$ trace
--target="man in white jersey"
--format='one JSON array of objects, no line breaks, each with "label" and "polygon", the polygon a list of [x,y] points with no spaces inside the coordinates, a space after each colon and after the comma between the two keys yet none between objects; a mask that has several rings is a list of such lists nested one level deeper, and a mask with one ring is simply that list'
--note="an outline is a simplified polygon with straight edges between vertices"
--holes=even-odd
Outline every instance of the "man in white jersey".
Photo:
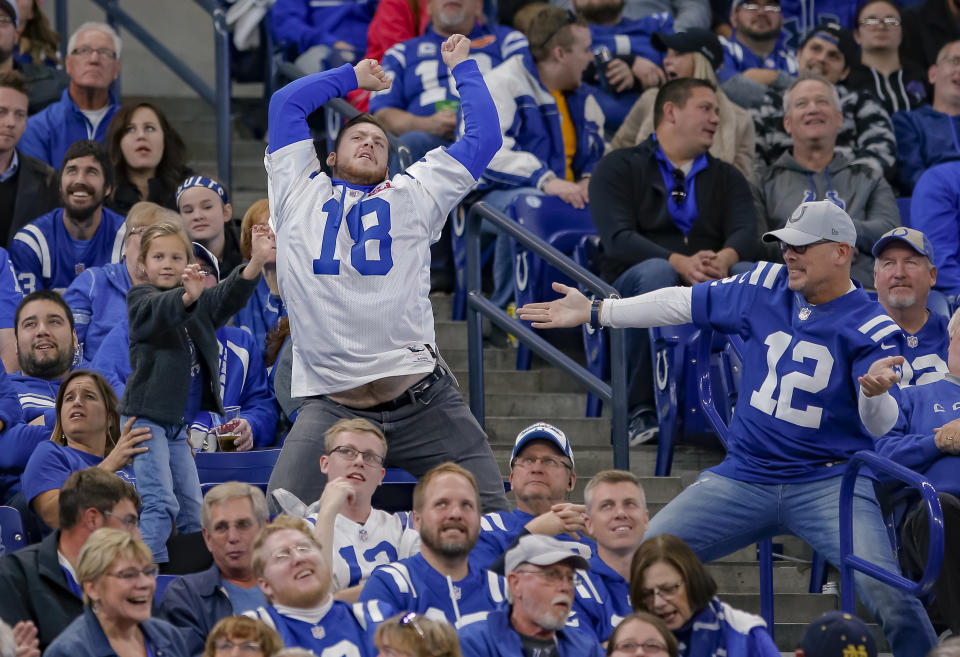
[{"label": "man in white jersey", "polygon": [[[857,412],[861,380],[876,359],[903,354],[907,345],[898,325],[849,276],[858,236],[851,217],[829,200],[801,203],[783,228],[763,234],[766,241],[779,241],[785,265],[760,262],[749,273],[687,287],[672,287],[626,299],[591,302],[575,289],[553,284],[565,297],[553,302],[526,305],[519,314],[536,327],[573,326],[588,321],[595,325],[645,327],[692,322],[697,326],[742,336],[745,347],[744,360],[757,366],[744,369],[724,461],[705,472],[651,520],[645,538],[667,533],[683,538],[704,562],[718,558],[749,544],[780,533],[795,533],[836,566],[840,560],[839,495],[844,463],[857,451],[875,447]],[[882,626],[895,656],[926,655],[936,638],[921,603],[913,596],[860,573],[856,577],[857,594]],[[853,507],[856,529],[854,545],[856,555],[889,571],[899,571],[869,476],[857,478]]]},{"label": "man in white jersey", "polygon": [[326,453],[320,457],[320,470],[329,479],[321,498],[315,525],[318,541],[324,545],[332,544],[332,572],[331,589],[338,599],[355,603],[364,583],[378,565],[390,563],[416,554],[420,546],[419,534],[410,526],[408,513],[391,513],[371,507],[371,500],[385,473],[383,465],[387,450],[386,439],[380,430],[365,418],[338,420],[324,435]]},{"label": "man in white jersey", "polygon": [[483,431],[470,414],[436,348],[429,293],[429,245],[438,239],[447,215],[476,182],[500,145],[496,109],[475,62],[468,60],[469,40],[456,34],[442,45],[442,60],[453,73],[461,97],[465,129],[462,138],[446,149],[435,149],[405,171],[386,181],[388,144],[384,131],[373,118],[362,114],[344,125],[326,162],[330,173],[323,173],[305,118],[329,100],[356,89],[383,90],[390,84],[381,67],[371,60],[302,78],[274,93],[269,110],[269,147],[266,157],[272,225],[277,235],[279,288],[290,315],[293,357],[291,393],[305,399],[271,477],[269,488],[284,487],[303,500],[319,498],[326,480],[315,471],[324,446],[319,438],[337,419],[363,417],[383,428],[390,446],[387,464],[420,476],[433,466],[451,459],[476,475],[485,511],[507,508],[499,471]]}]

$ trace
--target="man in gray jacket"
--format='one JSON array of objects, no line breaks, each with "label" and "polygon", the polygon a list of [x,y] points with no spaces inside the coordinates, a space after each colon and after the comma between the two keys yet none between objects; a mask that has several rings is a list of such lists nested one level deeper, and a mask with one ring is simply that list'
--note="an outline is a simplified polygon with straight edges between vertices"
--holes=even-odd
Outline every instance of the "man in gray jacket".
[{"label": "man in gray jacket", "polygon": [[[764,173],[754,193],[761,232],[780,229],[800,203],[818,200],[829,200],[845,210],[853,220],[857,231],[857,252],[850,275],[869,289],[873,284],[873,266],[872,245],[884,233],[901,223],[893,191],[881,174],[867,165],[852,162],[848,157],[835,151],[836,140],[843,121],[840,102],[836,89],[826,78],[812,74],[804,74],[784,94],[784,128],[792,139],[792,149],[782,154]],[[780,259],[780,254],[771,250],[763,258],[776,261]]]}]

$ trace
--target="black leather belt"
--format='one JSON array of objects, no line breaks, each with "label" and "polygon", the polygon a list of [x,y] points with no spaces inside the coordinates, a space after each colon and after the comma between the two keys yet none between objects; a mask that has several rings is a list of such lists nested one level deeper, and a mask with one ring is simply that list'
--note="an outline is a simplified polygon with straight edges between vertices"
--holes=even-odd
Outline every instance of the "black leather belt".
[{"label": "black leather belt", "polygon": [[436,383],[445,377],[449,373],[442,365],[438,363],[433,371],[407,389],[397,397],[393,399],[371,407],[358,409],[367,412],[385,412],[394,411],[417,401]]}]

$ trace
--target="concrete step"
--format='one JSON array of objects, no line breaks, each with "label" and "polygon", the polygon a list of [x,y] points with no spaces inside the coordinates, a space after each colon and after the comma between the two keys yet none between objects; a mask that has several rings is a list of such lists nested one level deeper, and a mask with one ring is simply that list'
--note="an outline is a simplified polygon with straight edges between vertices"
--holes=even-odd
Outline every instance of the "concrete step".
[{"label": "concrete step", "polygon": [[[262,148],[259,155],[245,159],[239,158],[235,152],[232,161],[233,189],[267,189],[267,175],[263,163],[263,153]],[[195,160],[194,167],[197,171],[213,173],[217,171],[217,165],[214,152],[214,159]]]},{"label": "concrete step", "polygon": [[[717,583],[721,595],[728,592],[760,594],[760,576],[757,561],[741,562],[718,562],[710,562],[706,567]],[[800,564],[787,562],[774,562],[773,575],[774,593],[792,593],[796,594],[807,593],[809,586],[810,568],[809,564]]]},{"label": "concrete step", "polygon": [[579,466],[579,450],[581,446],[610,447],[610,422],[604,418],[593,418],[577,417],[573,414],[583,411],[572,409],[566,413],[567,417],[559,416],[548,418],[533,416],[497,416],[488,414],[486,418],[486,429],[491,445],[512,447],[517,434],[526,427],[539,421],[548,421],[564,431],[574,448],[574,454]]},{"label": "concrete step", "polygon": [[[516,370],[511,367],[503,370],[484,369],[484,388],[488,391],[508,391],[520,393],[528,392],[561,393],[567,393],[580,392],[576,382],[567,376],[560,376],[556,370],[548,369]],[[469,372],[466,368],[452,371],[465,397],[469,398]]]},{"label": "concrete step", "polygon": [[[807,623],[812,619],[826,612],[839,608],[839,600],[837,596],[828,594],[790,593],[780,593],[774,596],[774,617],[778,628],[780,624],[795,623]],[[738,609],[759,615],[761,611],[760,594],[720,592],[720,596],[723,601]]]},{"label": "concrete step", "polygon": [[468,346],[467,331],[466,322],[459,321],[455,322],[448,319],[435,319],[434,324],[437,344],[442,350],[461,349],[466,350]]},{"label": "concrete step", "polygon": [[[512,348],[503,348],[487,347],[483,349],[484,367],[485,372],[489,370],[506,370],[516,368],[516,350]],[[452,370],[467,370],[469,361],[467,349],[445,349],[441,347],[441,353],[444,359]],[[538,363],[535,359],[533,367],[537,367]]]},{"label": "concrete step", "polygon": [[[773,542],[775,555],[783,555],[787,557],[807,561],[812,560],[812,550],[803,540],[791,535],[775,536]],[[757,557],[757,544],[750,544],[718,560],[719,561],[755,561]]]},{"label": "concrete step", "polygon": [[488,391],[498,389],[487,386],[487,392],[485,396],[485,409],[488,416],[519,416],[538,417],[546,419],[559,417],[577,412],[585,413],[586,405],[586,394],[572,393],[547,393],[543,392],[527,393],[510,392],[494,393]]}]

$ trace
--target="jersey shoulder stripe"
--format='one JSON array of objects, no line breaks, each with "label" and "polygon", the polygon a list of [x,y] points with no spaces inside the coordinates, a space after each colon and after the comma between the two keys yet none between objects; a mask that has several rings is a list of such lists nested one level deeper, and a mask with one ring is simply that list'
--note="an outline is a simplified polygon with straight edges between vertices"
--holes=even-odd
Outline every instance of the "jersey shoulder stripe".
[{"label": "jersey shoulder stripe", "polygon": [[886,314],[881,314],[872,318],[858,327],[858,331],[865,335],[869,334],[870,339],[877,342],[900,329],[899,325]]}]

